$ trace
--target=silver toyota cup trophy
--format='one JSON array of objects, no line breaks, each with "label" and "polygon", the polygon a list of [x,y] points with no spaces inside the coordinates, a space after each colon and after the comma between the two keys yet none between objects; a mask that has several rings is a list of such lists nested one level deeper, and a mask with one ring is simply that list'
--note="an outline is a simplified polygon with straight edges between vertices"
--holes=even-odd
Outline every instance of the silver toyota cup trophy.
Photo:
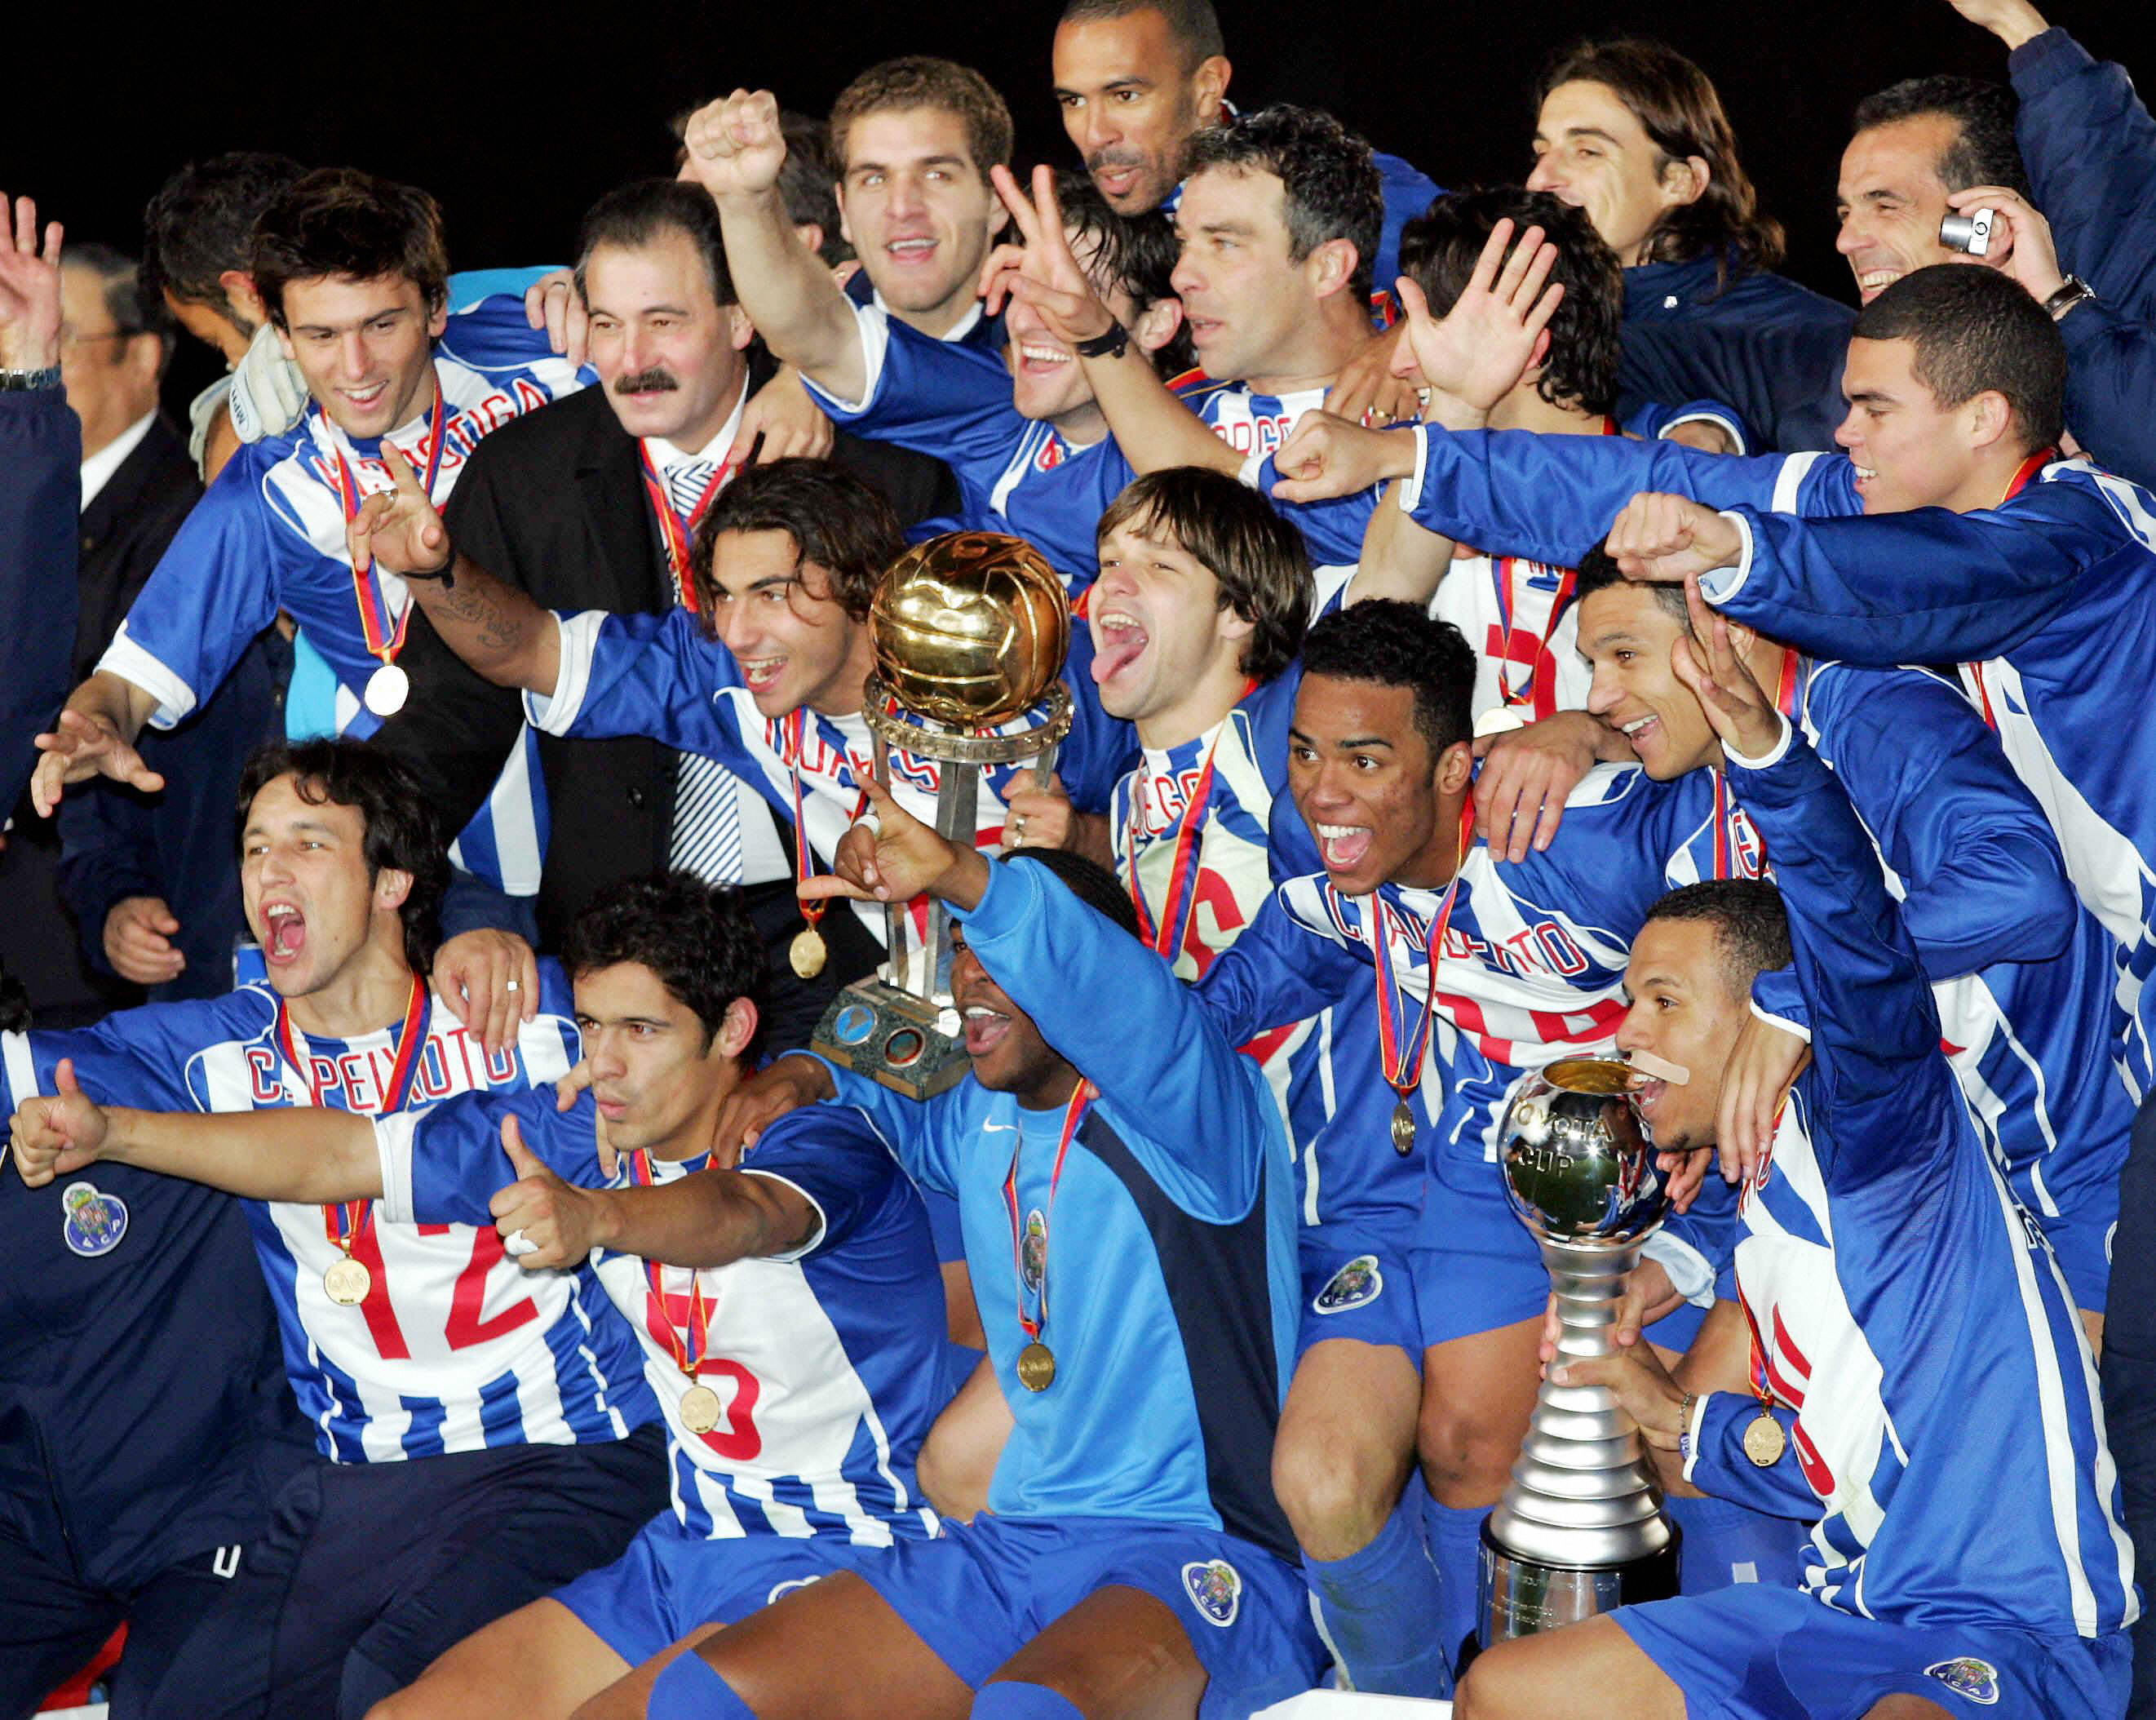
[{"label": "silver toyota cup trophy", "polygon": [[[1507,1492],[1482,1527],[1477,1646],[1551,1630],[1635,1602],[1666,1598],[1676,1594],[1679,1532],[1665,1514],[1653,1468],[1637,1425],[1605,1386],[1561,1387],[1545,1380]],[[1637,1076],[1620,1060],[1578,1058],[1556,1061],[1521,1084],[1501,1125],[1502,1165],[1510,1205],[1537,1240],[1555,1293],[1563,1358],[1575,1359],[1609,1354],[1614,1305],[1646,1240],[1662,1221],[1667,1197],[1653,1148],[1630,1101]]]},{"label": "silver toyota cup trophy", "polygon": [[[978,531],[946,534],[912,548],[886,572],[872,600],[869,627],[877,667],[865,685],[864,715],[875,742],[875,776],[888,787],[895,753],[916,783],[931,775],[936,784],[935,829],[947,839],[974,841],[982,771],[1028,760],[1045,786],[1073,716],[1069,695],[1058,679],[1069,643],[1070,609],[1063,585],[1046,561],[1021,538]],[[914,942],[911,905],[893,902],[886,908],[887,960],[876,976],[844,988],[814,1034],[814,1049],[836,1063],[915,1098],[926,1099],[956,1084],[970,1068],[949,989],[951,943],[948,909],[934,903],[921,941]]]}]

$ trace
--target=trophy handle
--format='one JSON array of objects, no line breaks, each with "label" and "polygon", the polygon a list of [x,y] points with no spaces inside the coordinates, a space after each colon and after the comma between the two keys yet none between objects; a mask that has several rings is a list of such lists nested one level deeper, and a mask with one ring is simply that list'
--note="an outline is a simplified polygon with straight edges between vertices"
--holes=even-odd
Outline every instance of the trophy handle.
[{"label": "trophy handle", "polygon": [[[886,903],[884,909],[887,969],[891,985],[903,988],[906,981],[908,935],[907,904],[894,900]],[[872,773],[878,786],[888,793],[891,782],[888,746],[879,732],[872,730]]]},{"label": "trophy handle", "polygon": [[[936,827],[939,835],[967,847],[975,845],[978,831],[978,802],[981,771],[975,764],[941,761],[937,798]],[[948,997],[948,966],[952,953],[949,909],[939,901],[930,904],[924,984],[927,994],[933,998]]]}]

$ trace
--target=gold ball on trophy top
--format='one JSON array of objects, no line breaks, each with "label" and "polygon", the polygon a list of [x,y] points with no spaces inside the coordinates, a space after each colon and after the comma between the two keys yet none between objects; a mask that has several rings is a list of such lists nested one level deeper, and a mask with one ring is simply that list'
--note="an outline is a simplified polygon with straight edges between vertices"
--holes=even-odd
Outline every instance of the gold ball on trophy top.
[{"label": "gold ball on trophy top", "polygon": [[919,716],[962,727],[991,727],[1029,710],[1044,696],[1062,667],[1070,639],[1070,604],[1061,581],[1039,552],[1019,537],[971,530],[935,537],[910,550],[886,572],[871,603],[870,626],[878,675],[899,702]]}]

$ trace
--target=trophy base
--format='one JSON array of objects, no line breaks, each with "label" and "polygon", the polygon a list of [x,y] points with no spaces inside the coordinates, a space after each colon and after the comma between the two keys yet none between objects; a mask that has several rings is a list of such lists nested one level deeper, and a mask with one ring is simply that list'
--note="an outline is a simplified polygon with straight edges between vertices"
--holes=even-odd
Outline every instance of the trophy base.
[{"label": "trophy base", "polygon": [[938,1024],[939,1009],[933,1003],[880,979],[863,979],[844,988],[832,1002],[812,1036],[813,1049],[834,1063],[916,1100],[928,1099],[955,1086],[972,1067],[962,1041],[944,1032]]},{"label": "trophy base", "polygon": [[1671,1523],[1670,1543],[1656,1552],[1619,1565],[1563,1567],[1520,1558],[1496,1543],[1486,1523],[1482,1531],[1476,1645],[1478,1649],[1519,1637],[1558,1629],[1630,1604],[1671,1598],[1677,1594],[1681,1532]]}]

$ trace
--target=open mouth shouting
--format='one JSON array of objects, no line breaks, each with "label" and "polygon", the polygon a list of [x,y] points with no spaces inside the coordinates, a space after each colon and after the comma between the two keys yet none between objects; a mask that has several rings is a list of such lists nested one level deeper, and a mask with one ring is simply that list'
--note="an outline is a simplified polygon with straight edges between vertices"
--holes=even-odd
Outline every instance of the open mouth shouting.
[{"label": "open mouth shouting", "polygon": [[1340,874],[1352,873],[1366,856],[1374,839],[1374,829],[1367,826],[1319,823],[1312,826],[1318,839],[1322,862],[1329,873]]},{"label": "open mouth shouting", "polygon": [[261,937],[265,963],[272,968],[287,966],[299,959],[306,940],[307,926],[305,916],[296,906],[282,901],[264,902],[259,908]]},{"label": "open mouth shouting", "polygon": [[1150,636],[1142,623],[1126,608],[1112,607],[1096,611],[1091,618],[1096,649],[1091,671],[1096,685],[1104,685],[1135,666],[1150,644]]}]

